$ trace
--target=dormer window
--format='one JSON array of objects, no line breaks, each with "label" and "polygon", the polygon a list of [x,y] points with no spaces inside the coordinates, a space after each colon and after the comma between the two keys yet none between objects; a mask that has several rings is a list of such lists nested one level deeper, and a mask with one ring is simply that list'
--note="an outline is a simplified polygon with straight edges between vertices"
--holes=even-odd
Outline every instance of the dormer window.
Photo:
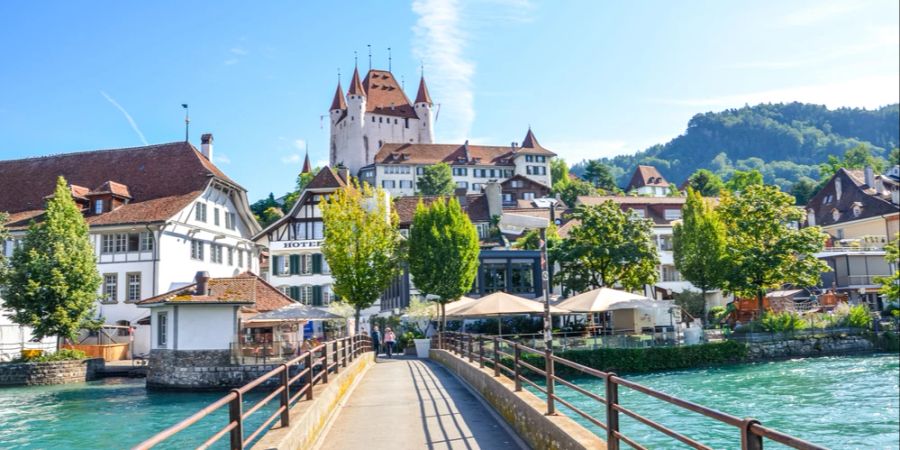
[{"label": "dormer window", "polygon": [[103,199],[97,199],[95,200],[94,201],[94,211],[93,209],[94,214],[102,214],[104,210],[104,203]]}]

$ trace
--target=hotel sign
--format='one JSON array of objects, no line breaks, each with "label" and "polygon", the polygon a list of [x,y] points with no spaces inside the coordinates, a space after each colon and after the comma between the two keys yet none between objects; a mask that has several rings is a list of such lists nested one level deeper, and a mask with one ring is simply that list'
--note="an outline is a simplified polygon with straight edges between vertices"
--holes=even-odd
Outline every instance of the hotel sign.
[{"label": "hotel sign", "polygon": [[271,251],[282,250],[305,249],[313,249],[320,248],[324,241],[322,240],[297,240],[295,241],[277,241],[271,242],[269,246]]}]

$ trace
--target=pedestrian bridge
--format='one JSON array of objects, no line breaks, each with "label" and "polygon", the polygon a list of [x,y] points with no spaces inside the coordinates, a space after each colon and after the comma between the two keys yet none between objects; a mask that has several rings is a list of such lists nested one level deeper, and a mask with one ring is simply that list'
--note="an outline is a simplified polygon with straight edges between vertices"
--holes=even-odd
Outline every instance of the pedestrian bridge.
[{"label": "pedestrian bridge", "polygon": [[[427,449],[587,449],[618,449],[622,443],[633,448],[645,448],[632,437],[623,434],[619,426],[620,418],[635,420],[685,446],[702,449],[711,447],[619,404],[619,390],[628,389],[680,408],[679,417],[693,413],[734,427],[735,439],[743,449],[762,449],[765,440],[800,449],[824,448],[769,428],[750,418],[739,418],[647,388],[607,372],[598,371],[518,343],[499,338],[465,334],[448,334],[438,349],[432,349],[430,359],[374,357],[368,337],[358,336],[324,343],[227,395],[200,411],[138,445],[137,449],[151,448],[220,409],[228,410],[228,422],[211,430],[209,438],[197,446],[205,449],[228,436],[229,447],[233,449]],[[558,387],[599,403],[594,413],[580,409],[554,392]],[[604,392],[588,392],[574,383],[571,374],[601,378],[605,384]],[[245,428],[255,414],[254,429]],[[593,425],[594,432],[580,424]]]}]

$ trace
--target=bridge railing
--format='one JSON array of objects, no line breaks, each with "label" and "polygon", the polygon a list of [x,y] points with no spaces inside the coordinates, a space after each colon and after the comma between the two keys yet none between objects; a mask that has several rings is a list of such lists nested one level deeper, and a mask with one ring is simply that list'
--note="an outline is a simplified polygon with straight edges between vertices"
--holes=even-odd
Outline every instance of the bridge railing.
[{"label": "bridge railing", "polygon": [[[642,445],[624,434],[618,425],[621,413],[693,448],[706,450],[711,447],[623,406],[618,401],[620,386],[737,428],[741,438],[741,449],[746,450],[763,449],[764,438],[794,448],[804,450],[817,450],[826,448],[764,426],[757,419],[741,418],[672,396],[620,377],[614,373],[597,370],[559,357],[546,350],[538,350],[516,342],[496,337],[462,333],[446,333],[442,340],[443,348],[483,368],[487,365],[493,368],[495,377],[506,376],[514,381],[515,391],[521,391],[525,383],[541,394],[546,404],[546,414],[555,415],[557,403],[605,431],[608,450],[619,450],[621,441],[636,449],[645,449]],[[605,405],[604,421],[554,393],[556,383],[569,388],[580,396]],[[560,376],[556,369],[557,363],[581,375],[599,378],[605,382],[605,396],[598,395]],[[527,362],[523,357],[528,354],[543,356],[542,368]],[[542,386],[534,381],[535,375],[546,382]]]},{"label": "bridge railing", "polygon": [[[228,408],[229,415],[227,423],[196,448],[207,449],[227,434],[230,436],[230,449],[235,450],[243,449],[268,429],[276,419],[280,419],[280,425],[285,428],[291,424],[289,411],[292,405],[303,399],[313,401],[313,387],[317,384],[328,383],[329,372],[336,374],[361,355],[373,349],[368,336],[360,335],[325,342],[301,354],[239,388],[233,389],[226,395],[178,423],[162,431],[134,447],[135,450],[148,449],[168,439],[221,408]],[[244,424],[250,416],[257,412],[275,398],[279,399],[279,407],[257,428],[245,438]],[[275,388],[245,411],[243,402],[245,394],[257,387],[278,384]],[[292,390],[296,384],[301,384],[300,389]],[[291,376],[292,367],[297,374]]]}]

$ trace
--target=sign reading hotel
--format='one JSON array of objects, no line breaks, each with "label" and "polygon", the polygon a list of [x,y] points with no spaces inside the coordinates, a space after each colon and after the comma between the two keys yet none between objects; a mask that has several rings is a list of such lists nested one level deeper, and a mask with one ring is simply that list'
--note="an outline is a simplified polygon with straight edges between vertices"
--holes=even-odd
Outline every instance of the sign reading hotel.
[{"label": "sign reading hotel", "polygon": [[296,241],[277,241],[271,242],[269,246],[271,251],[283,250],[306,249],[316,249],[321,247],[324,241],[322,240],[298,240]]}]

